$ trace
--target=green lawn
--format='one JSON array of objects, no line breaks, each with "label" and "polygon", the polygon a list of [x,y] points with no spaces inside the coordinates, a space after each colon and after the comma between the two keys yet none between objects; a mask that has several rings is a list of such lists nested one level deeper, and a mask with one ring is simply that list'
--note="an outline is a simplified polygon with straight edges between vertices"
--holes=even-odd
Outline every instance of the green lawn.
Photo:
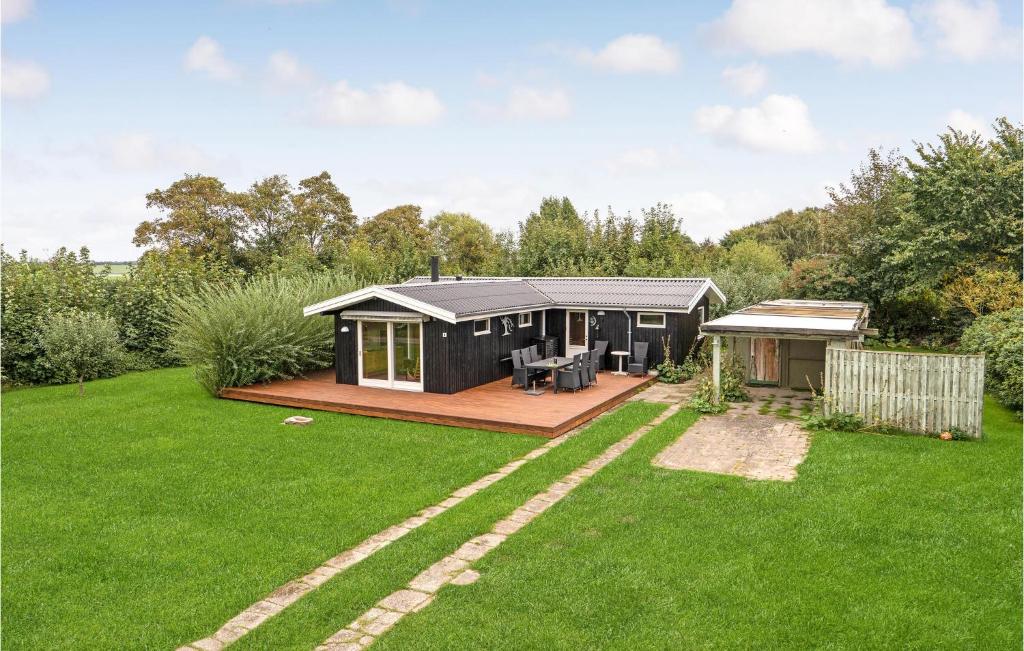
[{"label": "green lawn", "polygon": [[[318,412],[313,413],[210,398],[192,381],[190,371],[174,368],[88,383],[84,399],[70,386],[15,390],[3,395],[2,520],[3,597],[1,646],[6,649],[77,648],[170,648],[203,636],[270,591],[374,533],[410,515],[544,442],[536,438]],[[317,422],[304,428],[280,425],[282,418],[297,413],[313,415]]]},{"label": "green lawn", "polygon": [[1019,649],[1021,645],[1021,421],[990,401],[985,412],[987,438],[981,442],[944,442],[931,438],[819,432],[795,483],[748,481],[740,478],[654,468],[649,460],[692,422],[694,416],[683,411],[646,436],[621,458],[475,565],[483,575],[473,586],[447,586],[430,607],[404,620],[373,647],[382,649],[519,648],[542,649],[618,648],[818,648]]},{"label": "green lawn", "polygon": [[[698,418],[687,410],[674,416],[475,566],[483,575],[473,586],[447,586],[429,608],[408,617],[376,643],[375,649],[531,648],[536,649],[623,648],[1021,648],[1021,420],[1006,410],[986,402],[986,438],[980,442],[945,442],[924,437],[818,432],[796,482],[780,483],[654,468],[649,460]],[[281,426],[280,419],[296,411],[208,398],[182,370],[169,369],[91,383],[83,400],[69,387],[21,390],[3,396],[3,646],[11,648],[169,648],[203,636],[280,584],[541,443],[539,439],[323,413],[307,429]],[[430,565],[664,409],[664,405],[630,403],[498,483],[478,493],[331,580],[238,642],[232,649],[311,649]]]}]

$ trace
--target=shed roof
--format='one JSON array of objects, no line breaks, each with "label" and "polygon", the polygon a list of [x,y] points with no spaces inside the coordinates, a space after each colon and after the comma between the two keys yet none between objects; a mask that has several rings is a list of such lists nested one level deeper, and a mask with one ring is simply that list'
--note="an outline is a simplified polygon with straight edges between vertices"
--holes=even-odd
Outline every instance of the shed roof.
[{"label": "shed roof", "polygon": [[784,300],[780,299],[756,304],[717,319],[704,323],[701,327],[701,333],[744,335],[827,337],[859,339],[867,332],[868,306],[861,302],[840,301]]}]

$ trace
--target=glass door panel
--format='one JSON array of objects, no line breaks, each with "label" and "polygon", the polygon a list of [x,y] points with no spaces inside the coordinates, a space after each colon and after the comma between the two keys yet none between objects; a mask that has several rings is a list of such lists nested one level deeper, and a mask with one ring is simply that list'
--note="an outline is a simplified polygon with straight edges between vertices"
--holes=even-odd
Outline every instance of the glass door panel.
[{"label": "glass door panel", "polygon": [[403,388],[413,388],[412,385],[419,386],[421,382],[421,365],[420,334],[421,324],[413,322],[397,322],[392,324],[393,332],[392,361],[395,384]]},{"label": "glass door panel", "polygon": [[389,380],[388,355],[388,323],[375,321],[361,321],[361,380],[368,380],[370,384],[378,383],[387,384]]}]

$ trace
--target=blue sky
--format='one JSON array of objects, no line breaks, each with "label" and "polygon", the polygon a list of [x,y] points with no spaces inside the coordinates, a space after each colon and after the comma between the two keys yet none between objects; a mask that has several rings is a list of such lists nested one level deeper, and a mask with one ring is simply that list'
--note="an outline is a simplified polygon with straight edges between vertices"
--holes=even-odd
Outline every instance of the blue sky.
[{"label": "blue sky", "polygon": [[327,169],[364,218],[395,204],[418,203],[428,217],[441,210],[468,211],[499,229],[513,227],[548,194],[568,195],[579,209],[634,211],[661,201],[672,203],[688,232],[699,240],[788,208],[825,203],[825,186],[843,181],[873,145],[911,152],[912,142],[931,139],[948,124],[983,131],[999,114],[1021,121],[1021,3],[968,0],[807,0],[744,0],[690,3],[521,2],[504,9],[480,3],[395,0],[378,4],[318,0],[234,0],[164,3],[3,0],[2,83],[2,240],[7,248],[45,256],[61,245],[88,245],[97,259],[131,259],[140,253],[130,242],[135,224],[150,217],[143,195],[192,171],[216,175],[237,190],[266,175],[283,172],[294,182]]}]

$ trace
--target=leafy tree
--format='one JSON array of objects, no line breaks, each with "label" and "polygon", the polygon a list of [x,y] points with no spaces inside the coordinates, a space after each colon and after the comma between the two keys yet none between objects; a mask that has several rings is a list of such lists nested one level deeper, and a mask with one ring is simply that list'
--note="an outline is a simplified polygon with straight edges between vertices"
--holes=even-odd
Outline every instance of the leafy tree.
[{"label": "leafy tree", "polygon": [[956,277],[942,289],[942,295],[947,305],[953,309],[962,309],[977,317],[990,313],[1004,311],[1021,306],[1021,281],[1016,273],[1007,269],[980,268],[970,273],[965,273]]},{"label": "leafy tree", "polygon": [[360,226],[359,234],[364,244],[372,253],[380,265],[381,273],[393,281],[403,280],[422,272],[427,266],[427,257],[431,248],[429,231],[423,221],[421,207],[413,205],[403,205],[383,211],[368,220]]},{"label": "leafy tree", "polygon": [[433,243],[441,259],[443,274],[483,275],[497,254],[497,245],[494,234],[491,228],[479,220],[466,213],[456,213],[442,212],[430,219],[427,225]]},{"label": "leafy tree", "polygon": [[577,275],[587,266],[586,249],[586,225],[568,198],[547,197],[543,199],[538,211],[531,213],[525,221],[520,223],[518,244],[519,248],[518,263],[519,274],[527,276],[562,275],[570,276]]},{"label": "leafy tree", "polygon": [[670,204],[658,203],[653,207],[642,211],[643,218],[638,242],[635,247],[623,242],[629,256],[626,271],[627,275],[636,276],[648,276],[673,275],[679,271],[685,259],[689,258],[695,245],[692,239],[682,233],[682,220],[676,218]]},{"label": "leafy tree", "polygon": [[138,247],[155,247],[163,249],[182,247],[194,255],[237,263],[238,235],[240,218],[237,198],[215,177],[186,174],[184,178],[175,182],[166,189],[153,191],[146,195],[148,208],[156,208],[167,215],[139,223],[132,242]]},{"label": "leafy tree", "polygon": [[721,239],[721,245],[728,249],[745,240],[752,240],[773,246],[780,252],[787,263],[792,264],[797,260],[836,253],[839,249],[833,230],[834,220],[830,211],[820,208],[811,207],[798,211],[786,210],[768,219],[730,231]]},{"label": "leafy tree", "polygon": [[331,248],[346,246],[356,230],[356,217],[352,210],[349,197],[342,193],[334,183],[329,173],[325,171],[320,174],[301,180],[298,185],[300,189],[293,197],[295,212],[295,230],[315,256],[324,257]]},{"label": "leafy tree", "polygon": [[291,186],[284,175],[274,175],[252,184],[247,192],[237,195],[235,200],[240,210],[239,217],[242,242],[246,245],[245,256],[249,269],[259,269],[265,267],[271,259],[283,253],[295,229]]},{"label": "leafy tree", "polygon": [[40,342],[46,353],[49,362],[53,367],[64,371],[77,380],[80,396],[84,395],[84,380],[118,374],[124,359],[124,350],[118,338],[116,322],[112,318],[95,313],[73,309],[62,313],[52,314],[44,323],[39,336]]}]

